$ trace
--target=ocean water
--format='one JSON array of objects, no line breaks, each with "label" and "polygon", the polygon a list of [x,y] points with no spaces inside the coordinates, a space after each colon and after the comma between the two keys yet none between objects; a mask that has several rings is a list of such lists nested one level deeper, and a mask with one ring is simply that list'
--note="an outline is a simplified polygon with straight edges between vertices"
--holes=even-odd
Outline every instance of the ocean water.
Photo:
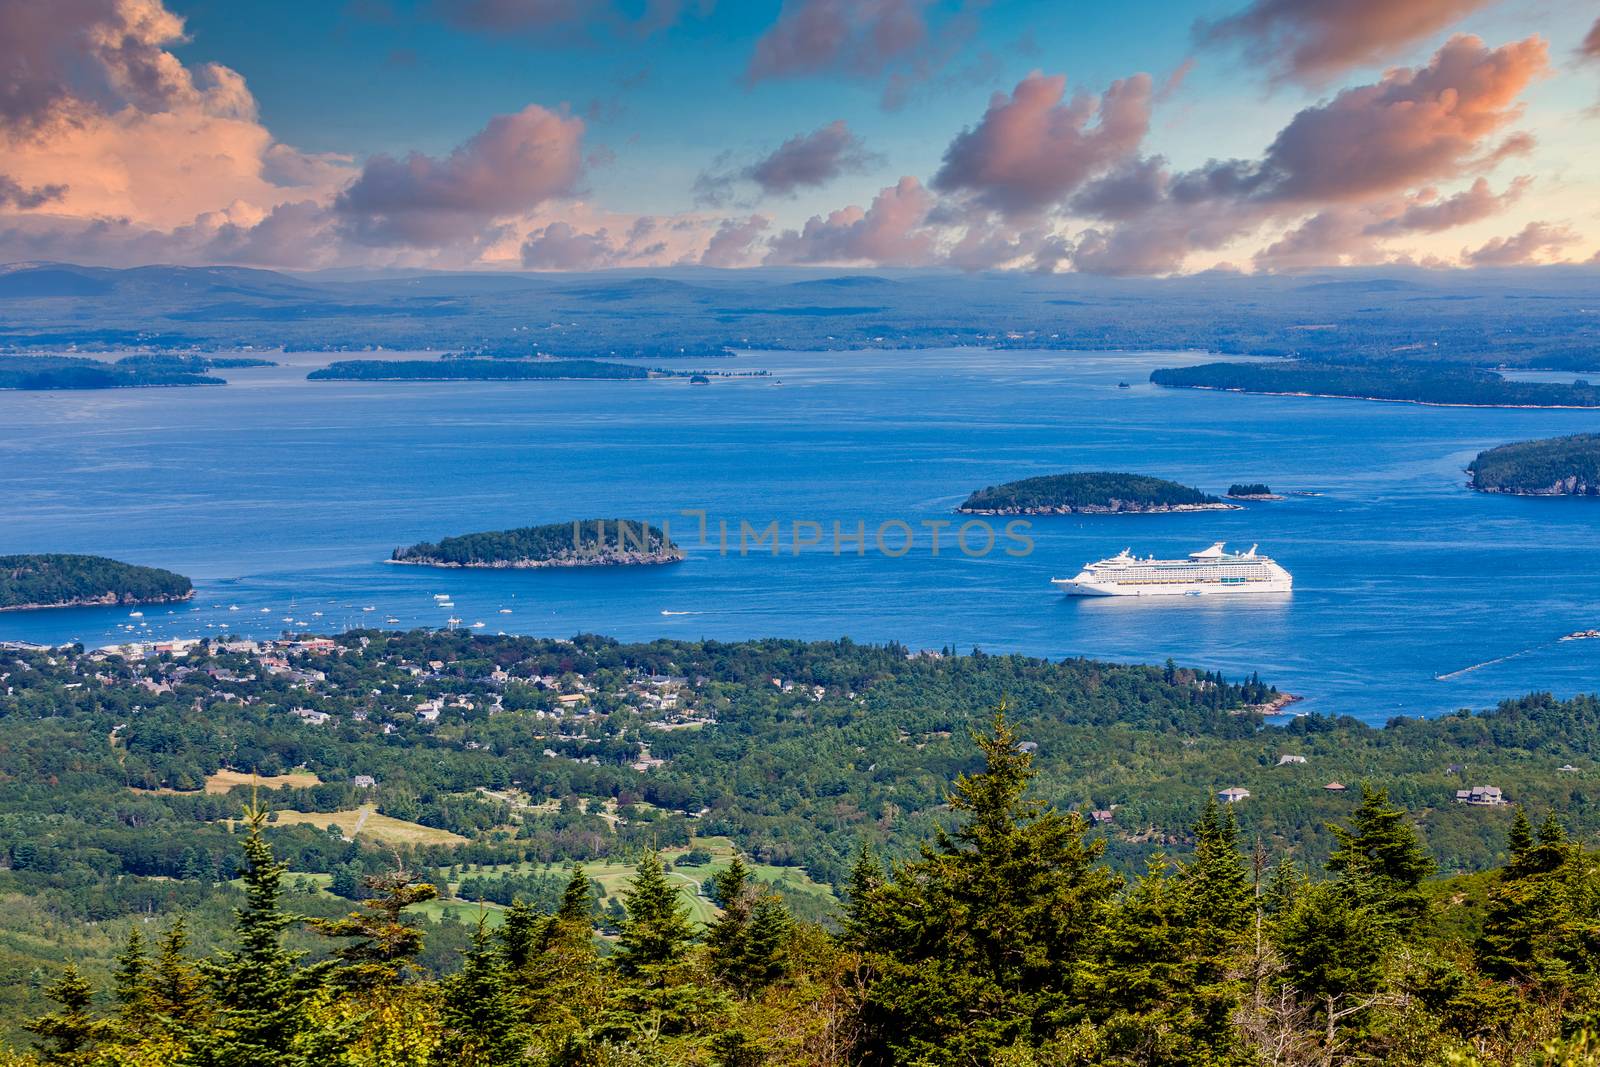
[{"label": "ocean water", "polygon": [[[1482,448],[1512,440],[1596,430],[1600,412],[1483,410],[1162,390],[1145,383],[1150,369],[1205,357],[1170,353],[995,352],[972,349],[929,352],[748,353],[721,368],[772,374],[713,382],[307,383],[303,373],[331,357],[296,353],[281,368],[229,371],[227,388],[0,395],[0,552],[83,551],[179,570],[195,579],[199,595],[186,606],[0,613],[0,639],[102,643],[151,637],[396,625],[484,624],[479,630],[562,636],[594,631],[624,639],[781,636],[869,641],[1189,664],[1262,677],[1305,698],[1298,707],[1380,721],[1395,714],[1430,715],[1543,689],[1563,694],[1600,689],[1600,641],[1558,641],[1563,634],[1600,625],[1600,501],[1507,498],[1467,491],[1462,468]],[[1224,513],[1032,518],[1028,555],[1002,533],[986,556],[960,552],[947,528],[936,556],[926,523],[945,519],[972,488],[1072,468],[1154,473],[1221,494],[1234,481],[1264,481],[1295,496]],[[393,547],[438,536],[598,515],[670,522],[689,559],[670,567],[523,571],[444,571],[384,564]],[[1178,556],[1216,541],[1260,546],[1295,574],[1291,596],[1069,600],[1048,583],[1119,549]],[[904,556],[879,553],[873,531],[898,520],[917,534]],[[740,521],[758,530],[777,520],[782,544],[738,551]],[[833,523],[867,529],[867,553],[832,549]],[[818,523],[822,543],[794,551],[793,523]],[[898,553],[906,534],[890,525],[884,543]]]}]

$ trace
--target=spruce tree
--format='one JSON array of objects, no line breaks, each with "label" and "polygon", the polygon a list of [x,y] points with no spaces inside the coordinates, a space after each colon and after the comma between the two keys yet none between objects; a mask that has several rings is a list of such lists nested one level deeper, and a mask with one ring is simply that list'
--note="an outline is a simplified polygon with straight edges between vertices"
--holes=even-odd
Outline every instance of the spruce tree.
[{"label": "spruce tree", "polygon": [[415,880],[401,868],[387,875],[365,877],[364,885],[368,892],[360,910],[340,919],[317,919],[310,923],[311,928],[328,937],[348,941],[333,952],[340,965],[334,973],[340,985],[350,989],[370,990],[396,984],[414,975],[418,969],[413,961],[423,948],[424,934],[416,922],[408,922],[404,916],[405,908],[434,899],[439,895],[435,886]]},{"label": "spruce tree", "polygon": [[678,961],[693,937],[686,908],[680,900],[678,892],[666,876],[659,854],[652,850],[645,853],[623,901],[627,916],[622,925],[614,960],[619,971],[627,977],[640,977]]},{"label": "spruce tree", "polygon": [[45,995],[57,1005],[56,1010],[24,1024],[24,1029],[38,1038],[36,1045],[45,1064],[86,1065],[92,1061],[94,1046],[109,1036],[110,1028],[105,1022],[96,1019],[91,1012],[93,992],[89,983],[72,963],[68,963],[59,979],[45,990]]},{"label": "spruce tree", "polygon": [[1193,860],[1181,868],[1179,879],[1183,899],[1184,949],[1193,1025],[1192,1038],[1202,1046],[1220,1051],[1232,1043],[1232,1016],[1243,990],[1240,974],[1256,907],[1251,877],[1237,846],[1238,830],[1231,807],[1224,812],[1212,797],[1195,828],[1196,846]]},{"label": "spruce tree", "polygon": [[481,914],[468,949],[464,952],[461,970],[444,980],[442,1020],[446,1029],[446,1038],[437,1051],[437,1062],[445,1067],[511,1067],[524,1061],[525,1043],[504,958],[488,931],[486,919]]},{"label": "spruce tree", "polygon": [[137,925],[130,928],[121,951],[116,958],[113,976],[113,996],[118,1006],[120,1017],[124,1024],[138,1024],[146,1014],[148,973],[150,963],[145,951],[144,939]]},{"label": "spruce tree", "polygon": [[506,910],[503,923],[498,933],[508,968],[514,972],[526,967],[537,951],[542,940],[549,920],[518,895]]},{"label": "spruce tree", "polygon": [[1351,828],[1329,824],[1339,843],[1326,862],[1329,870],[1339,873],[1359,903],[1367,907],[1375,917],[1401,933],[1410,932],[1427,913],[1427,899],[1419,887],[1436,867],[1423,848],[1403,809],[1390,805],[1386,791],[1362,783],[1362,805],[1353,816]]},{"label": "spruce tree", "polygon": [[149,974],[147,996],[151,1013],[166,1029],[179,1033],[191,1030],[206,1013],[205,980],[187,956],[187,928],[183,916],[179,915],[173,921],[166,935],[162,938],[157,955]]},{"label": "spruce tree", "polygon": [[246,837],[243,844],[245,905],[235,911],[234,938],[236,947],[200,964],[211,985],[218,1010],[214,1024],[203,1031],[194,1048],[194,1059],[205,1067],[311,1067],[313,1050],[322,1048],[326,1035],[317,1032],[307,1011],[313,998],[324,987],[332,962],[302,967],[300,954],[282,946],[282,931],[301,920],[281,907],[282,878],[288,866],[277,861],[263,834],[267,809],[252,804],[245,812]]},{"label": "spruce tree", "polygon": [[743,971],[749,948],[750,923],[753,903],[748,869],[736,854],[727,869],[714,876],[716,898],[723,911],[707,928],[705,934],[708,961],[714,975],[738,988],[745,986]]},{"label": "spruce tree", "polygon": [[743,960],[739,972],[740,987],[747,991],[754,992],[766,988],[783,977],[787,968],[786,948],[793,922],[782,900],[775,894],[768,893],[758,897],[752,908]]},{"label": "spruce tree", "polygon": [[1045,1040],[1063,1026],[1084,982],[1081,973],[1104,907],[1116,888],[1113,877],[1096,863],[1104,844],[1089,839],[1087,823],[1076,813],[1064,814],[1026,796],[1033,773],[1030,754],[1021,750],[1001,708],[989,735],[976,738],[985,762],[982,772],[959,776],[947,800],[958,822],[953,830],[941,830],[917,860],[898,866],[892,879],[865,894],[869,906],[852,917],[868,968],[878,973],[864,1006],[870,1056],[889,1061],[936,1065],[986,1062],[1018,1040]]}]

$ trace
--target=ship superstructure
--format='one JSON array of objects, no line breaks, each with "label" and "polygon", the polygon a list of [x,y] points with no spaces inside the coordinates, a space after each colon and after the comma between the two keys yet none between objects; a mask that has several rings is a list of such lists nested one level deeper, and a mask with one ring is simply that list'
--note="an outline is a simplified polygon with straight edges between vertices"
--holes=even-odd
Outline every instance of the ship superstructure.
[{"label": "ship superstructure", "polygon": [[1288,593],[1292,587],[1292,575],[1274,560],[1258,553],[1255,545],[1245,552],[1227,552],[1223,541],[1191,554],[1185,559],[1136,558],[1127,548],[1114,557],[1087,564],[1074,578],[1056,578],[1051,581],[1069,595],[1096,596],[1207,595],[1249,593]]}]

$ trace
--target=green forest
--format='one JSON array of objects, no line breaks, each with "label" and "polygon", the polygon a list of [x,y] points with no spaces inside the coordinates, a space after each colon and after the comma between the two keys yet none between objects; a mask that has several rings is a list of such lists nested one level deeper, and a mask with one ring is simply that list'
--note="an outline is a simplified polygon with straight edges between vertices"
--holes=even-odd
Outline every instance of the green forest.
[{"label": "green forest", "polygon": [[98,556],[69,554],[26,554],[0,556],[0,610],[91,603],[120,603],[165,602],[186,599],[194,593],[189,578],[162,569],[132,565]]},{"label": "green forest", "polygon": [[583,563],[664,562],[682,558],[681,550],[659,528],[641,521],[612,518],[608,519],[586,519],[509,530],[467,534],[443,538],[438,543],[421,543],[395,550],[391,558],[397,562],[411,562],[445,566],[512,566],[545,563]]},{"label": "green forest", "polygon": [[1184,832],[1182,858],[1158,848],[1137,875],[1112,870],[1085,817],[1042,800],[1032,755],[1003,713],[962,743],[978,757],[944,789],[944,823],[896,860],[864,845],[852,862],[837,919],[824,927],[797,917],[736,858],[708,887],[717,907],[709,923],[693,923],[657,852],[646,848],[612,915],[598,916],[592,882],[580,866],[538,903],[516,898],[494,929],[481,913],[441,974],[421,962],[436,932],[416,915],[440,893],[420,872],[399,865],[365,877],[360,905],[325,917],[300,914],[263,805],[246,807],[230,851],[239,879],[231,918],[212,951],[195,950],[183,914],[121,923],[114,961],[98,981],[69,959],[42,976],[44,1000],[4,1064],[457,1067],[856,1065],[1066,1067],[1076,1065],[1595,1064],[1600,1052],[1591,1034],[1600,1000],[1600,870],[1555,814],[1516,811],[1505,827],[1503,864],[1478,876],[1441,881],[1410,817],[1380,788],[1365,785],[1343,818],[1327,827],[1336,845],[1316,872],[1241,830],[1232,808],[1205,801]]},{"label": "green forest", "polygon": [[1180,507],[1225,506],[1218,498],[1168,480],[1143,475],[1112,472],[1075,472],[1032,477],[974,491],[957,510],[967,513],[1049,513],[1129,511],[1157,511]]},{"label": "green forest", "polygon": [[1220,362],[1186,367],[1158,369],[1150,374],[1152,383],[1169,387],[1387,400],[1442,405],[1530,407],[1600,407],[1600,391],[1581,378],[1569,384],[1510,380],[1491,370],[1434,363],[1333,363],[1302,360],[1270,360],[1247,363]]},{"label": "green forest", "polygon": [[1600,495],[1600,434],[1579,434],[1569,436],[1507,444],[1481,452],[1468,467],[1472,487],[1481,491],[1529,495]]}]

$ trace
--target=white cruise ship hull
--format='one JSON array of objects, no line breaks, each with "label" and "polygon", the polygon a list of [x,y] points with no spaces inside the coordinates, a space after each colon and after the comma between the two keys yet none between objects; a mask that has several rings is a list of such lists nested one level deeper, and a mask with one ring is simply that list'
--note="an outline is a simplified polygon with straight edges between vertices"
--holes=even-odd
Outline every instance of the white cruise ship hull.
[{"label": "white cruise ship hull", "polygon": [[1138,584],[1069,579],[1054,579],[1052,583],[1061,588],[1067,595],[1091,597],[1128,597],[1221,595],[1228,596],[1246,594],[1287,593],[1292,591],[1292,580],[1286,577],[1278,579],[1230,583],[1222,582],[1173,582],[1157,584]]}]

